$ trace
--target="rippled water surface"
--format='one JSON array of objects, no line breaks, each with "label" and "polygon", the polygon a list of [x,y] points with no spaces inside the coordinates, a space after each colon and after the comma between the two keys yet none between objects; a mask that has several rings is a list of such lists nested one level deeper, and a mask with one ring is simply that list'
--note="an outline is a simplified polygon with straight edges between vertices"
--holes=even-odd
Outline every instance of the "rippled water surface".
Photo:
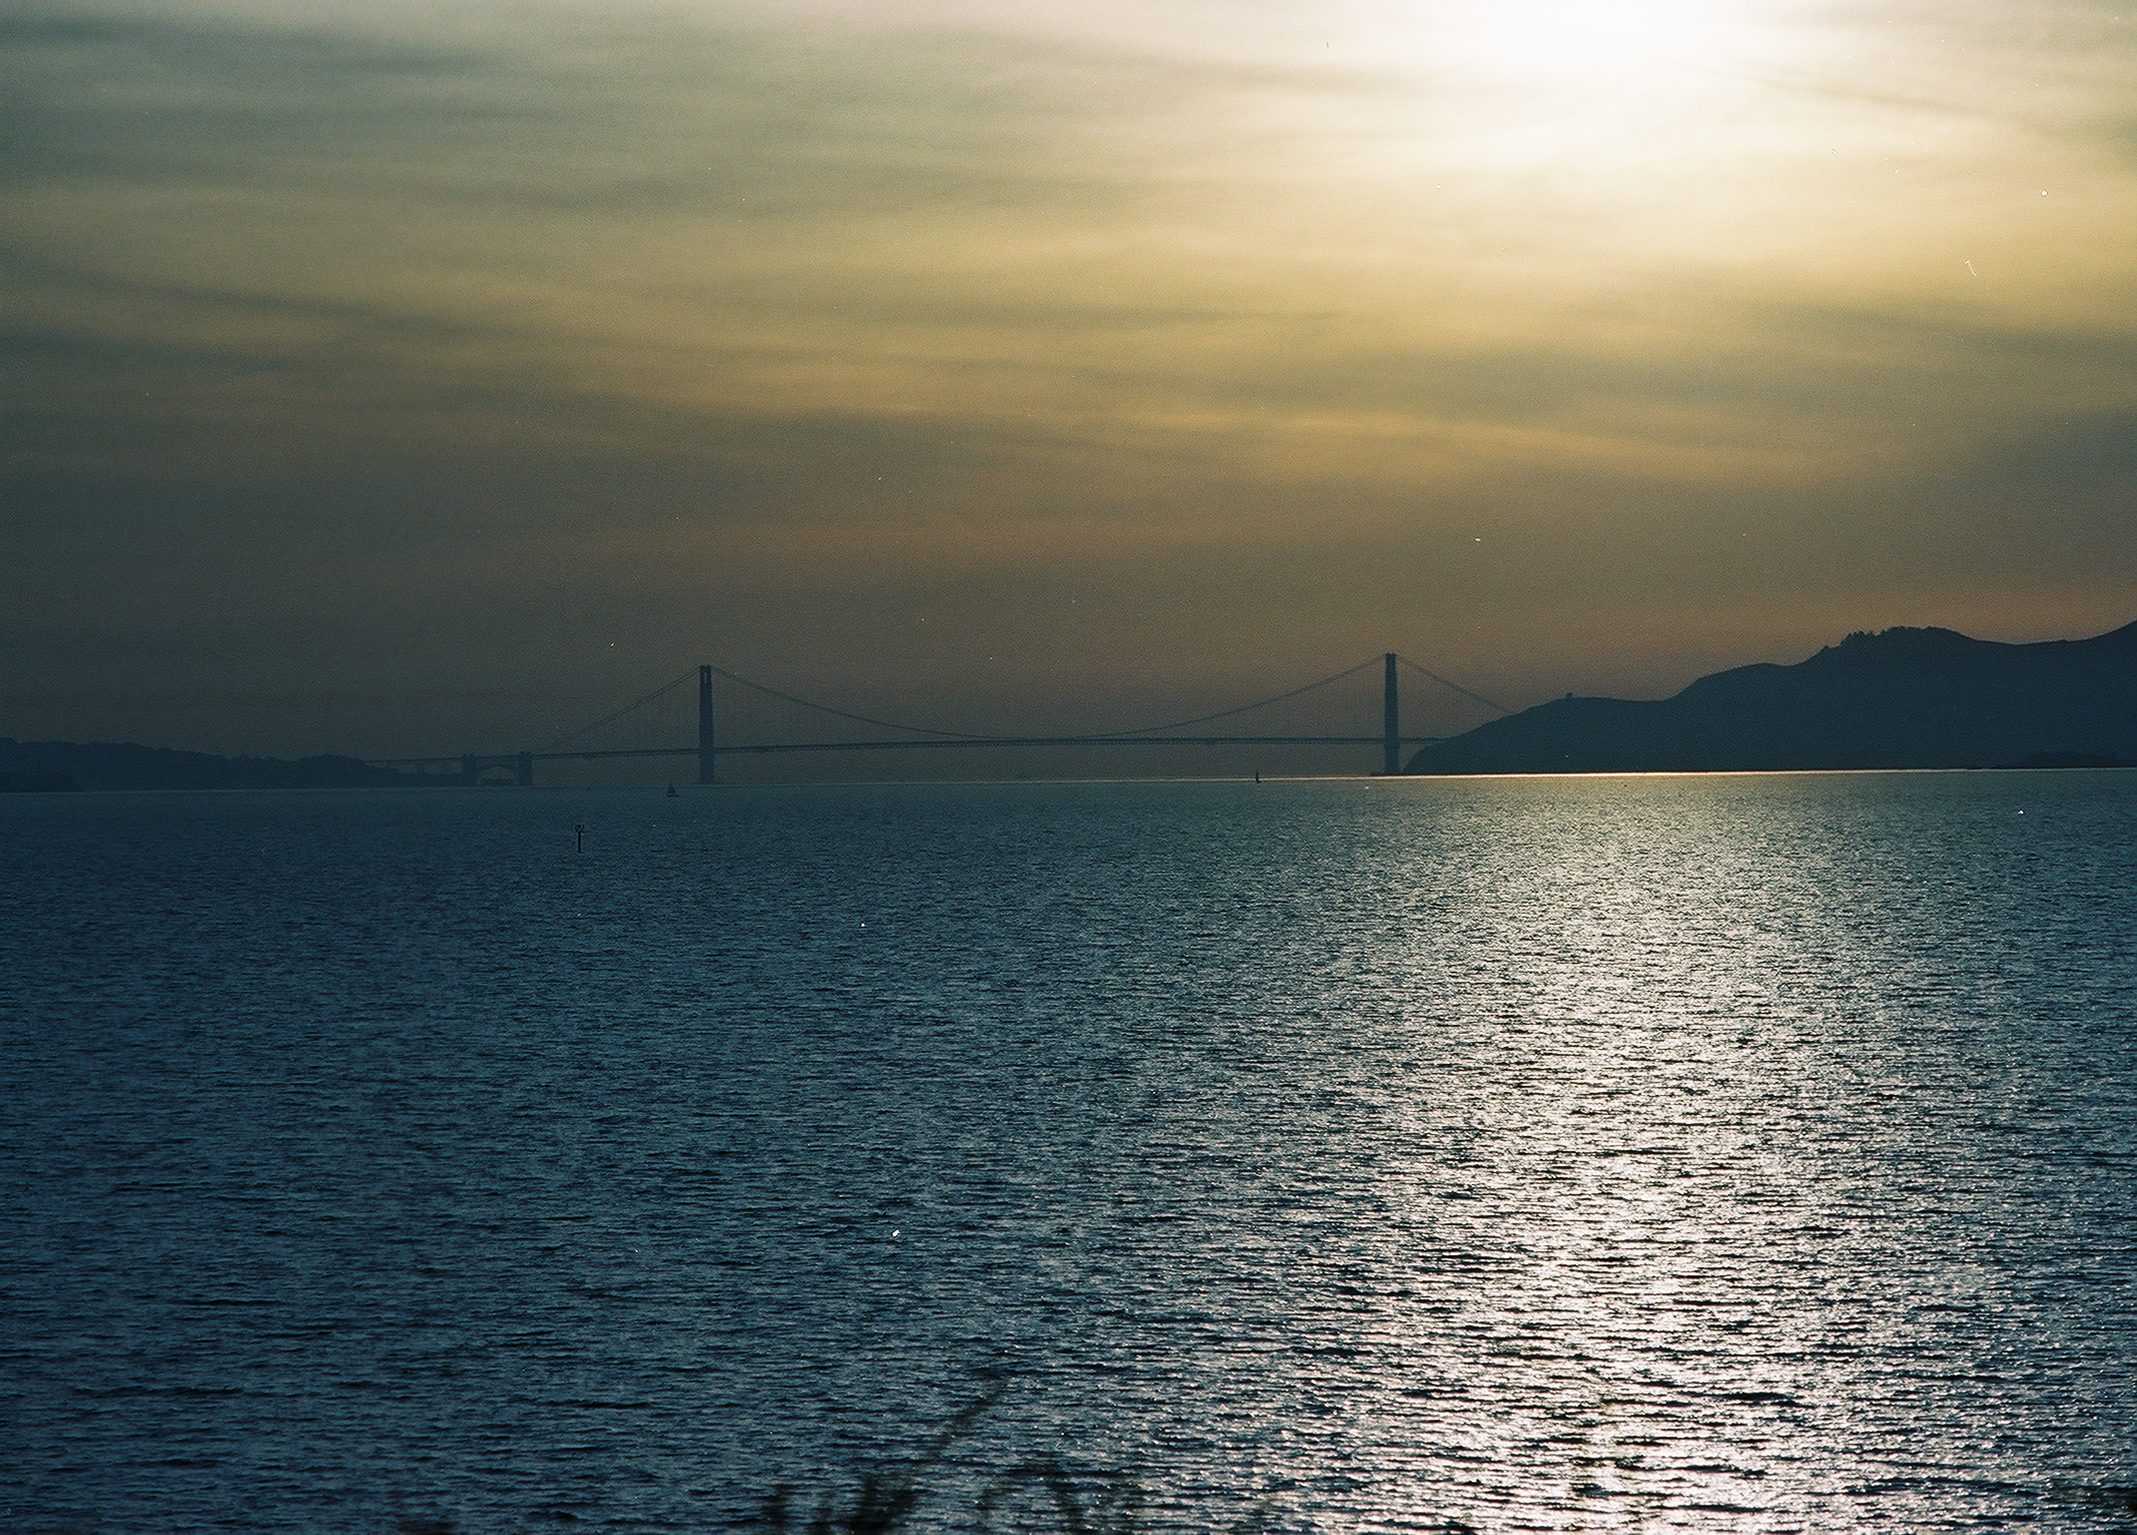
[{"label": "rippled water surface", "polygon": [[2137,773],[1992,774],[1046,786],[22,797],[0,803],[1,1154],[0,1503],[10,1530],[729,1528],[790,1482],[795,1508],[927,1453],[963,1407],[999,1390],[918,1473],[924,1527],[1061,1523],[1056,1489],[1145,1529],[1890,1530],[2137,1527]]}]

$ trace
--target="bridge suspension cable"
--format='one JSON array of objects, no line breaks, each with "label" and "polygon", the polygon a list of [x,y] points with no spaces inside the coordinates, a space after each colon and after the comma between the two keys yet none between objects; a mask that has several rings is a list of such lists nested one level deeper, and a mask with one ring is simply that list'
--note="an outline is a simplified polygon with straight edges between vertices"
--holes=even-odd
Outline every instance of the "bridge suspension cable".
[{"label": "bridge suspension cable", "polygon": [[1115,739],[1152,734],[1160,731],[1183,728],[1226,718],[1279,703],[1342,680],[1381,662],[1382,658],[1375,656],[1342,671],[1274,696],[1243,705],[1190,719],[1120,731],[1098,733],[1095,739]]},{"label": "bridge suspension cable", "polygon": [[[1188,719],[1114,731],[1090,733],[1090,740],[1123,740],[1215,721],[1277,704],[1343,680],[1380,663],[1378,655],[1326,677],[1264,699]],[[854,722],[952,740],[993,741],[1003,738],[989,733],[951,731],[896,722],[845,711],[775,689],[714,665],[709,669],[716,675],[779,700]]]},{"label": "bridge suspension cable", "polygon": [[687,672],[608,715],[557,738],[538,749],[542,752],[548,752],[580,739],[656,700],[692,679],[693,674]]},{"label": "bridge suspension cable", "polygon": [[[524,784],[532,781],[532,763],[539,758],[593,759],[698,754],[705,782],[711,782],[709,765],[715,752],[785,752],[871,750],[904,747],[1114,745],[1385,745],[1388,773],[1397,771],[1396,747],[1438,738],[1401,735],[1397,721],[1395,675],[1399,664],[1460,696],[1504,715],[1514,710],[1395,653],[1387,653],[1268,697],[1187,718],[1120,730],[1058,735],[1029,735],[950,730],[879,718],[815,702],[708,663],[697,668],[699,729],[697,746],[667,745],[608,746],[597,749],[573,745],[670,695],[694,679],[686,672],[594,721],[555,738],[537,751],[486,757],[462,754],[461,773],[471,782],[482,768],[510,767]],[[1388,667],[1382,730],[1378,736],[1301,732],[1195,738],[1170,734],[1269,708],[1341,682],[1382,663]],[[751,692],[821,715],[928,739],[819,741],[753,741],[746,744],[713,744],[710,678],[715,675]],[[397,765],[451,760],[447,758],[379,759]]]},{"label": "bridge suspension cable", "polygon": [[887,728],[948,739],[967,740],[988,739],[983,734],[943,730],[894,722],[841,710],[774,689],[741,676],[713,664],[709,669],[715,675],[785,702],[851,721]]},{"label": "bridge suspension cable", "polygon": [[1498,711],[1502,714],[1511,714],[1517,711],[1452,681],[1409,659],[1398,655],[1398,664],[1408,667],[1416,672],[1464,697]]}]

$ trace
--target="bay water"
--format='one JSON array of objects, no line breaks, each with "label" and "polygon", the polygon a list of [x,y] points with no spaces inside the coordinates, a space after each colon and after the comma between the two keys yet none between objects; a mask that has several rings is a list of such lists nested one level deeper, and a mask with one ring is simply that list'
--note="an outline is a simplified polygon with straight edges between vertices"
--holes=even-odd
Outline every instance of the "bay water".
[{"label": "bay water", "polygon": [[2137,773],[2017,772],[1532,779],[28,796],[0,800],[0,1526],[31,1531],[711,1530],[853,1512],[867,1474],[912,1491],[912,1528],[1833,1531],[2137,1529]]}]

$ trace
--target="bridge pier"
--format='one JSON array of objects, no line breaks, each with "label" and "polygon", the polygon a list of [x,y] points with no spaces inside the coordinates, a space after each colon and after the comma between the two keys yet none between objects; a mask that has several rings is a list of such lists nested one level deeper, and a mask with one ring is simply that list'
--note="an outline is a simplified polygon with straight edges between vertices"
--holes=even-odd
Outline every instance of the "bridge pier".
[{"label": "bridge pier", "polygon": [[534,761],[532,752],[524,751],[518,754],[515,764],[515,773],[517,784],[523,787],[532,787],[534,782]]},{"label": "bridge pier", "polygon": [[461,771],[460,780],[464,785],[473,786],[479,782],[480,770],[477,759],[473,754],[463,754],[461,761]]},{"label": "bridge pier", "polygon": [[1399,722],[1398,677],[1398,655],[1391,652],[1384,655],[1383,740],[1384,774],[1388,776],[1398,775],[1402,770],[1400,761],[1401,745]]}]

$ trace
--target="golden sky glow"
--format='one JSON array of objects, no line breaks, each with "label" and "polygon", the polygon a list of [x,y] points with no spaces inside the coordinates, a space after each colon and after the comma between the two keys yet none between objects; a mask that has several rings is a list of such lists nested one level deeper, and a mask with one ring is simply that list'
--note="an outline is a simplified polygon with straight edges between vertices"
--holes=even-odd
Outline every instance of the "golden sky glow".
[{"label": "golden sky glow", "polygon": [[1390,647],[1519,703],[1573,689],[1653,695],[1722,664],[1796,659],[1851,629],[1935,622],[2006,640],[2092,634],[2137,615],[2137,12],[2106,3],[1190,4],[29,5],[0,15],[1,640],[12,654],[0,735],[123,734],[218,750],[456,750],[469,708],[509,738],[703,659],[836,695],[1043,723],[1104,701],[1251,696]]}]

